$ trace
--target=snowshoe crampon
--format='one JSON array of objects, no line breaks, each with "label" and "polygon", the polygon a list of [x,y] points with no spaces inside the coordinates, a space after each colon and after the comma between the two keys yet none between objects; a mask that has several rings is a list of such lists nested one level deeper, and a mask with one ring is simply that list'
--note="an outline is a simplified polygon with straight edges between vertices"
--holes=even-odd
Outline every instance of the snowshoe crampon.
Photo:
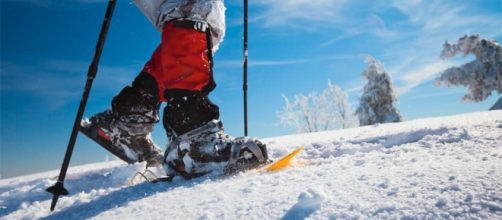
[{"label": "snowshoe crampon", "polygon": [[128,182],[129,185],[135,185],[145,181],[150,183],[167,182],[171,182],[174,177],[175,176],[159,176],[152,171],[147,169],[145,171],[141,172],[137,172]]}]

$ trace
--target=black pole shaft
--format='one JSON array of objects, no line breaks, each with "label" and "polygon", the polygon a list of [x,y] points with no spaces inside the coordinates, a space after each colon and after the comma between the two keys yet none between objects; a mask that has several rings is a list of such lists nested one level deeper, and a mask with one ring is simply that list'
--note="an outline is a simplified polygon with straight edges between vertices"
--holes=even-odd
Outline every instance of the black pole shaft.
[{"label": "black pole shaft", "polygon": [[244,135],[247,136],[248,134],[248,113],[247,104],[248,106],[247,99],[247,92],[248,88],[247,75],[248,53],[248,1],[244,0],[244,38],[243,36],[244,52],[243,72],[243,76],[244,84],[243,82],[244,102]]},{"label": "black pole shaft", "polygon": [[64,159],[57,182],[54,186],[46,190],[53,194],[51,206],[51,211],[53,211],[60,195],[67,195],[68,193],[64,187],[64,181],[73,151],[74,147],[77,137],[81,120],[83,116],[92,85],[94,79],[97,73],[98,65],[102,52],[108,31],[115,6],[117,0],[109,0],[105,16],[100,33],[95,52],[94,57],[90,66],[89,67],[87,75],[87,80],[77,114],[73,127],[70,138],[65,155]]}]

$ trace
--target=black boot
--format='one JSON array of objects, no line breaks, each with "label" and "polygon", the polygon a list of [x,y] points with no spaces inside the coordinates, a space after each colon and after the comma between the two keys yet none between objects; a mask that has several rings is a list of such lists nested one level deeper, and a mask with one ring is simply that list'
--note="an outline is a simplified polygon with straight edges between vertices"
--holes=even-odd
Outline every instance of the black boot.
[{"label": "black boot", "polygon": [[165,168],[168,175],[179,174],[188,178],[211,172],[218,169],[226,173],[232,173],[256,167],[269,161],[266,146],[258,140],[245,137],[233,138],[225,133],[221,122],[217,120],[213,120],[202,126],[193,130],[176,137],[168,146],[165,153]]},{"label": "black boot", "polygon": [[168,175],[176,174],[180,174],[185,177],[189,178],[210,172],[216,168],[214,163],[220,163],[219,167],[226,172],[233,172],[254,167],[267,162],[268,158],[266,146],[257,140],[246,138],[232,138],[224,132],[223,125],[219,120],[219,110],[217,106],[210,101],[206,95],[199,93],[193,93],[193,94],[169,98],[167,107],[164,112],[164,125],[170,139],[170,142],[165,152],[164,166]]},{"label": "black boot", "polygon": [[102,146],[121,159],[129,163],[146,161],[148,166],[156,166],[162,163],[163,157],[160,148],[157,147],[151,138],[151,133],[155,123],[159,122],[159,115],[158,113],[160,104],[156,81],[151,76],[146,73],[141,73],[135,80],[131,87],[126,87],[112,100],[112,109],[95,115],[88,120],[82,122],[81,131]]},{"label": "black boot", "polygon": [[219,108],[209,100],[208,95],[198,92],[186,92],[186,93],[168,97],[167,101],[167,105],[164,110],[163,124],[169,136],[173,135],[177,136],[197,128],[213,120],[219,119]]}]

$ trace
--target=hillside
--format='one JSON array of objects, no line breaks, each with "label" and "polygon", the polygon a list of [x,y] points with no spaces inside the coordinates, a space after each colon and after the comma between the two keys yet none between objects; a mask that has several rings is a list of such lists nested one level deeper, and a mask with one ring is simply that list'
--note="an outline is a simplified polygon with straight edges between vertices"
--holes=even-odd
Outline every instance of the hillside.
[{"label": "hillside", "polygon": [[277,173],[263,173],[251,171],[227,178],[209,176],[187,181],[176,178],[173,183],[127,185],[127,181],[142,165],[127,165],[119,161],[106,162],[70,168],[65,185],[71,196],[61,198],[53,214],[49,210],[51,195],[43,191],[54,183],[58,170],[15,178],[0,180],[0,219],[31,219],[36,218],[59,219],[286,219],[311,219],[394,218],[415,219],[456,217],[474,219],[498,219],[502,214],[502,110],[424,119],[392,124],[386,124],[342,130],[277,137],[266,140],[272,158],[278,158],[298,146],[305,146],[305,150],[298,155],[294,167]]}]

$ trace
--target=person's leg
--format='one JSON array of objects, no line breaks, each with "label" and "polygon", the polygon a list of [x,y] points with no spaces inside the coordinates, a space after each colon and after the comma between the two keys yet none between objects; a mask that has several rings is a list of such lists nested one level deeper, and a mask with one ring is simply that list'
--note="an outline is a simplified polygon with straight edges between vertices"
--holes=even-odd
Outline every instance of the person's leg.
[{"label": "person's leg", "polygon": [[[267,161],[266,147],[258,141],[250,139],[234,139],[225,134],[222,124],[219,120],[219,108],[209,100],[208,95],[215,87],[212,72],[212,56],[211,35],[207,24],[196,22],[175,20],[165,24],[162,36],[162,43],[154,56],[144,69],[154,76],[157,80],[163,100],[167,100],[167,105],[164,110],[163,123],[170,141],[165,153],[165,166],[167,174],[177,173],[189,178],[210,171],[211,163],[218,162],[224,162],[235,167],[247,163],[248,168]],[[231,151],[236,151],[232,158]]]},{"label": "person's leg", "polygon": [[162,34],[162,40],[161,44],[143,70],[155,78],[158,84],[160,100],[168,102],[164,112],[164,117],[163,122],[169,136],[173,135],[179,135],[203,125],[210,121],[219,119],[219,107],[209,100],[208,95],[216,86],[212,75],[212,58],[211,43],[209,31],[209,27],[204,23],[199,22],[183,21],[174,20],[165,24]]}]

